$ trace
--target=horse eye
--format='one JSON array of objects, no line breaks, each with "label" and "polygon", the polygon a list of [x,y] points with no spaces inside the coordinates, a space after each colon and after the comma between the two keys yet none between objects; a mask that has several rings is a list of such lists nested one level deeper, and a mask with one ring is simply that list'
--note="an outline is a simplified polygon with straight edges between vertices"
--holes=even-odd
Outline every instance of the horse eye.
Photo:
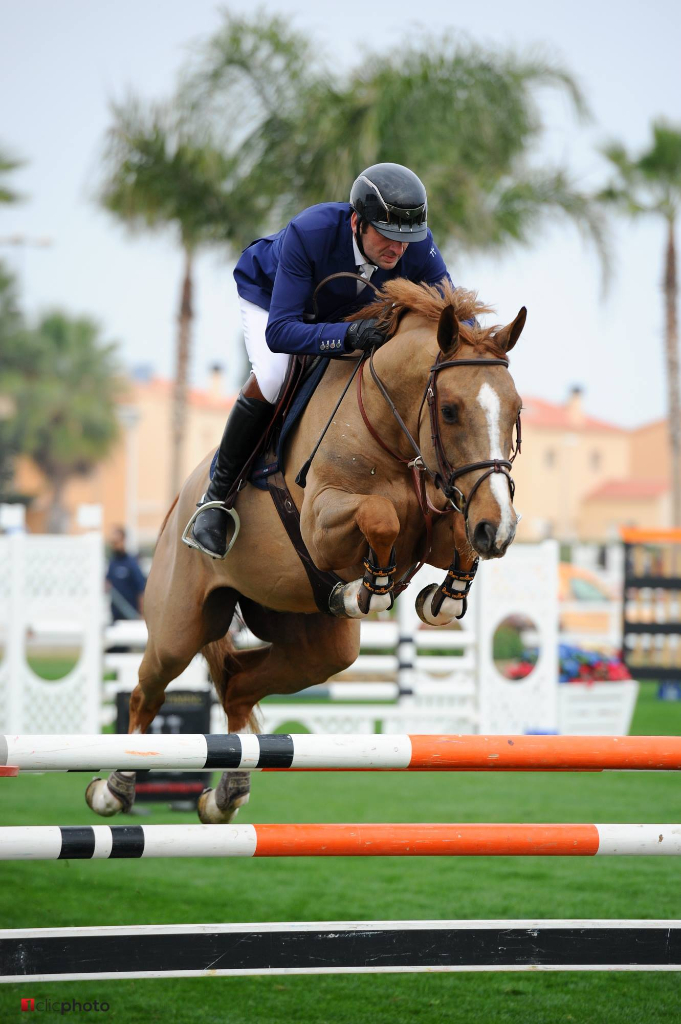
[{"label": "horse eye", "polygon": [[459,416],[458,415],[458,407],[454,404],[446,404],[448,405],[443,405],[441,410],[443,419],[447,424],[454,424],[458,423]]}]

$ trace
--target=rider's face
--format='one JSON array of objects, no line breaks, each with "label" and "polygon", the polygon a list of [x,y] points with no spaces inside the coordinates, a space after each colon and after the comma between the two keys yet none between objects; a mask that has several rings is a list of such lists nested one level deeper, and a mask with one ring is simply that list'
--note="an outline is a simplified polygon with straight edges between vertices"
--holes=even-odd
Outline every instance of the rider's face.
[{"label": "rider's face", "polygon": [[[387,270],[394,269],[409,243],[391,240],[385,237],[370,224],[361,236],[364,251],[368,260],[382,269]],[[356,230],[357,214],[353,212],[351,222],[353,234]]]}]

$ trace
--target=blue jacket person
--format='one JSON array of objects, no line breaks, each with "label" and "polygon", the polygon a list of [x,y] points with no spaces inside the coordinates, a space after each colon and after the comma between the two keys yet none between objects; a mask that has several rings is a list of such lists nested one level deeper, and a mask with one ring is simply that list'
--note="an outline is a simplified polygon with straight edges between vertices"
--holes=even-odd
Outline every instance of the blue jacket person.
[{"label": "blue jacket person", "polygon": [[[379,287],[395,276],[435,285],[447,276],[447,268],[427,226],[427,195],[421,180],[409,169],[398,164],[380,163],[367,168],[354,180],[349,203],[323,203],[304,210],[278,233],[255,241],[243,251],[234,272],[240,304],[245,342],[253,371],[232,409],[221,441],[213,478],[200,504],[224,501],[267,425],[285,379],[292,354],[328,355],[370,348],[386,340],[372,319],[343,322],[345,314],[374,300],[374,290],[351,278],[334,279],[319,292],[319,322],[310,323],[315,286],[330,274],[351,270]],[[193,538],[200,550],[214,558],[225,558],[231,514],[224,504],[203,510],[194,521]]]}]

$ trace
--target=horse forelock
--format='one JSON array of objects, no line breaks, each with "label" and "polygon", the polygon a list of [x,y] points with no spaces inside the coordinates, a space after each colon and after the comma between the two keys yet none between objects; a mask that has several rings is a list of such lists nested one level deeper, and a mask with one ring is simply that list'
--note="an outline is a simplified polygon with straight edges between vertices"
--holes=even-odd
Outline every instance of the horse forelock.
[{"label": "horse forelock", "polygon": [[402,317],[407,314],[414,314],[436,324],[447,305],[452,307],[459,323],[460,340],[479,350],[479,354],[491,357],[505,356],[505,352],[495,343],[495,335],[500,328],[498,324],[488,327],[467,324],[462,322],[493,311],[492,307],[480,301],[476,293],[462,288],[455,288],[446,280],[434,286],[412,282],[405,279],[395,279],[385,284],[374,302],[361,308],[346,319],[351,320],[375,318],[391,337],[397,332]]}]

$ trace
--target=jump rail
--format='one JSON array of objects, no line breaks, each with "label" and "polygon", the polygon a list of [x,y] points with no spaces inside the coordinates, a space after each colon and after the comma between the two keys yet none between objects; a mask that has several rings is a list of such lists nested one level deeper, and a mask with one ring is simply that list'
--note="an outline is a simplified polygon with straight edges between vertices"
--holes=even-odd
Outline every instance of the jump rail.
[{"label": "jump rail", "polygon": [[154,825],[114,826],[17,826],[0,828],[0,860],[31,860],[182,857],[400,856],[510,856],[681,855],[681,824],[361,824]]},{"label": "jump rail", "polygon": [[351,973],[418,973],[476,971],[555,971],[559,970],[658,971],[681,971],[681,920],[510,920],[504,921],[428,920],[422,921],[172,925],[0,930],[0,982],[28,982],[132,978]]},{"label": "jump rail", "polygon": [[309,770],[524,771],[681,770],[681,736],[594,736],[374,735],[193,735],[103,735],[88,736],[0,735],[0,765],[15,765],[22,771],[84,771],[154,769],[193,771],[230,769],[253,770]]}]

